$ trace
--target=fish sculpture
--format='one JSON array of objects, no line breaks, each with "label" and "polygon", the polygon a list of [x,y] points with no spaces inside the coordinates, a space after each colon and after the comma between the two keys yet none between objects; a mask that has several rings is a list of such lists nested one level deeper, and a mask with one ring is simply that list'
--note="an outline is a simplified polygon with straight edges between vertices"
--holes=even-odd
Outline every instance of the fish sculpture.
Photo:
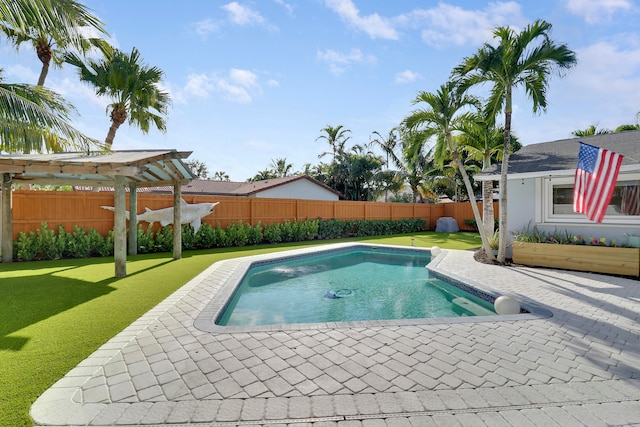
[{"label": "fish sculpture", "polygon": [[[188,204],[181,198],[181,224],[189,224],[194,228],[194,232],[198,231],[201,225],[201,219],[206,216],[214,212],[214,207],[220,202],[212,203],[204,203]],[[159,222],[163,226],[173,223],[173,207],[170,207],[156,210],[152,210],[146,207],[144,213],[137,215],[137,222],[148,222],[151,227],[154,223]],[[115,208],[111,206],[101,206],[102,208],[115,212]],[[125,211],[127,220],[130,214],[129,211]]]}]

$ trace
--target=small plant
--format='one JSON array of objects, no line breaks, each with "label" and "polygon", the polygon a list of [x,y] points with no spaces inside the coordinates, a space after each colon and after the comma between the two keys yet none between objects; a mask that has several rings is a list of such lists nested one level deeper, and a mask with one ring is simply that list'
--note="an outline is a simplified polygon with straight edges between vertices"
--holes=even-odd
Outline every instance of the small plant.
[{"label": "small plant", "polygon": [[487,237],[489,247],[493,250],[498,250],[499,248],[499,242],[500,240],[499,231],[495,231],[494,234]]}]

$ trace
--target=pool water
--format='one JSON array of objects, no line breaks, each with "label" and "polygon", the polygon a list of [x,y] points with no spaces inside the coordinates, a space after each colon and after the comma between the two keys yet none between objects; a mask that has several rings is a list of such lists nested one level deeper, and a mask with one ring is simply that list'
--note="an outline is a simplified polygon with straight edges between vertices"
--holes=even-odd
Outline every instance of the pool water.
[{"label": "pool water", "polygon": [[222,326],[238,326],[379,320],[427,318],[442,318],[483,315],[496,315],[491,303],[441,280],[430,277],[425,265],[430,262],[430,253],[422,251],[372,248],[358,248],[252,266],[247,272],[215,324]]}]

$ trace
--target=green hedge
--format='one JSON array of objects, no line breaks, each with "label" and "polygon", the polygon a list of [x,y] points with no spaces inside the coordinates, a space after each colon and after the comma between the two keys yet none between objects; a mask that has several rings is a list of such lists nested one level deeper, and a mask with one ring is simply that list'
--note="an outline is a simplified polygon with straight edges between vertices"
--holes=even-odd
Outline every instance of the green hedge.
[{"label": "green hedge", "polygon": [[[282,223],[263,225],[259,223],[254,226],[242,222],[232,223],[224,230],[219,223],[216,227],[203,223],[196,234],[190,225],[182,225],[182,245],[184,250],[224,247],[236,247],[261,244],[289,242],[410,233],[427,230],[427,222],[422,219],[382,220],[307,220],[301,221],[290,221],[286,220]],[[106,237],[101,235],[94,229],[87,231],[83,228],[76,226],[73,232],[67,232],[59,225],[57,232],[48,228],[47,222],[43,222],[39,231],[26,233],[20,231],[18,240],[14,242],[14,253],[17,260],[24,261],[103,256],[111,256],[114,252],[114,234],[111,230]],[[155,234],[149,226],[145,229],[140,224],[137,229],[137,253],[168,252],[173,251],[173,231],[172,226],[161,227]]]}]

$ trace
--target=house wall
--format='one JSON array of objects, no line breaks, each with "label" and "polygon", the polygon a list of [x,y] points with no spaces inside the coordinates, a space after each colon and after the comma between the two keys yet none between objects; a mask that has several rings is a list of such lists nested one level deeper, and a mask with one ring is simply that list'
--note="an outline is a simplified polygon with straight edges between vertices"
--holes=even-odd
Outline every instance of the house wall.
[{"label": "house wall", "polygon": [[337,200],[339,199],[338,195],[316,184],[305,179],[300,179],[282,185],[261,191],[255,194],[255,198],[288,198],[306,200]]},{"label": "house wall", "polygon": [[508,191],[507,213],[508,219],[509,240],[513,240],[513,234],[529,225],[533,228],[534,224],[540,230],[550,233],[567,231],[573,235],[582,235],[587,239],[593,237],[597,239],[604,237],[609,240],[616,240],[619,245],[627,244],[625,233],[639,234],[640,224],[635,228],[628,225],[620,225],[591,222],[585,216],[583,221],[577,222],[543,222],[543,211],[544,207],[543,198],[543,178],[529,178],[527,179],[515,179],[509,180],[507,185]]}]

